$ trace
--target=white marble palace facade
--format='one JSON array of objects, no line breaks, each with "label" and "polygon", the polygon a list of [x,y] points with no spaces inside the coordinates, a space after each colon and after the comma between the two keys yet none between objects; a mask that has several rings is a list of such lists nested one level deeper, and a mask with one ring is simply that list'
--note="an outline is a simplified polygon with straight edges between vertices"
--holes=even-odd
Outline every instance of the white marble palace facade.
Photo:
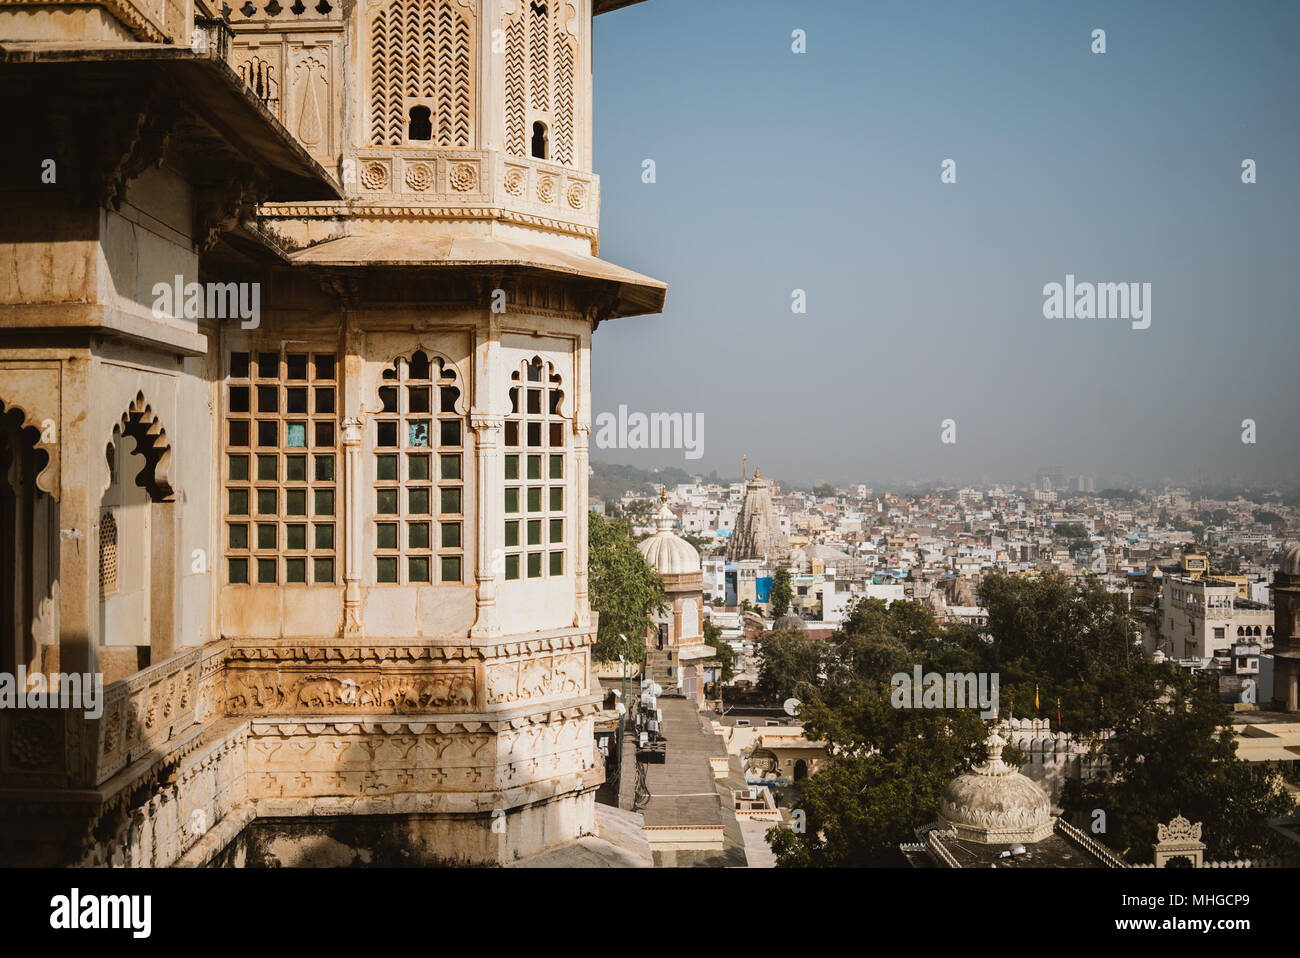
[{"label": "white marble palace facade", "polygon": [[602,779],[590,725],[600,696],[591,683],[586,531],[591,335],[602,320],[660,311],[665,285],[598,259],[599,180],[592,172],[592,36],[594,16],[631,4],[617,0],[391,0],[250,2],[224,16],[201,0],[104,0],[82,4],[0,1],[0,95],[15,144],[0,204],[0,539],[18,546],[0,565],[0,672],[103,673],[102,715],[75,709],[0,709],[0,862],[176,864],[255,861],[250,829],[270,821],[292,838],[358,816],[405,836],[407,860],[499,862],[557,845],[593,829],[593,792]]}]

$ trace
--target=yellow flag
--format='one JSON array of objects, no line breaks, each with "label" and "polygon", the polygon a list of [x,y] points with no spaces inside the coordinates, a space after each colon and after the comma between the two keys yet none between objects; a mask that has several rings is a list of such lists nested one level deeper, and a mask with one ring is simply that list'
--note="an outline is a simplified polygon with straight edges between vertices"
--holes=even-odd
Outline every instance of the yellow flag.
[{"label": "yellow flag", "polygon": [[1035,707],[1036,713],[1040,710],[1039,697],[1039,689],[1036,683],[1035,690]]}]

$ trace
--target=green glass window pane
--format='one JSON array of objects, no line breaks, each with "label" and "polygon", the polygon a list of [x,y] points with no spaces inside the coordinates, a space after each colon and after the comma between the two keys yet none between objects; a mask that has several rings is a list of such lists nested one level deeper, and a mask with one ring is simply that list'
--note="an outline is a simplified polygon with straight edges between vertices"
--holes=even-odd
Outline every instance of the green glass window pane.
[{"label": "green glass window pane", "polygon": [[508,480],[517,480],[519,477],[519,455],[507,455],[505,458],[505,478]]},{"label": "green glass window pane", "polygon": [[259,489],[256,494],[257,502],[257,511],[259,515],[275,515],[277,511],[277,504],[278,496],[276,490],[271,490]]},{"label": "green glass window pane", "polygon": [[306,456],[286,456],[286,480],[293,482],[305,482],[307,478]]},{"label": "green glass window pane", "polygon": [[529,553],[527,563],[528,571],[527,573],[529,578],[536,578],[541,576],[542,572],[542,557],[541,553]]},{"label": "green glass window pane", "polygon": [[320,490],[319,489],[314,491],[314,514],[317,515],[329,516],[334,515],[335,508],[334,499],[334,491],[330,489]]},{"label": "green glass window pane", "polygon": [[527,545],[541,545],[541,529],[542,525],[541,520],[529,520],[527,524],[527,537],[528,535]]},{"label": "green glass window pane", "polygon": [[461,497],[461,491],[458,487],[449,489],[444,489],[440,491],[441,508],[440,511],[445,514],[459,514],[462,512]]},{"label": "green glass window pane", "polygon": [[519,577],[519,556],[516,554],[506,556],[505,567],[505,578],[508,580],[517,580]]},{"label": "green glass window pane", "polygon": [[552,576],[561,576],[563,573],[563,552],[550,552],[550,563],[549,574]]},{"label": "green glass window pane", "polygon": [[509,514],[519,513],[519,490],[516,488],[507,488],[505,491],[505,512]]},{"label": "green glass window pane", "polygon": [[443,455],[440,460],[440,477],[444,480],[457,480],[461,478],[461,457],[458,455]]},{"label": "green glass window pane", "polygon": [[441,557],[440,564],[440,581],[447,583],[457,583],[461,581],[462,575],[462,565],[461,558],[457,556]]},{"label": "green glass window pane", "polygon": [[291,448],[305,448],[307,444],[307,439],[306,424],[301,422],[292,422],[287,424],[287,441],[286,445]]},{"label": "green glass window pane", "polygon": [[268,481],[275,482],[278,478],[278,457],[274,455],[257,455],[257,479],[260,481]]},{"label": "green glass window pane", "polygon": [[428,480],[430,476],[430,469],[429,456],[426,454],[413,454],[408,456],[408,479],[414,481],[421,481]]},{"label": "green glass window pane", "polygon": [[408,557],[408,582],[421,582],[426,583],[430,581],[430,561],[427,556],[419,557]]},{"label": "green glass window pane", "polygon": [[229,457],[229,463],[228,478],[233,481],[246,481],[248,478],[248,457],[245,455],[233,455]]},{"label": "green glass window pane", "polygon": [[258,583],[275,583],[277,580],[277,560],[273,559],[257,559],[257,565]]},{"label": "green glass window pane", "polygon": [[563,542],[563,527],[564,521],[561,519],[551,519],[549,527],[549,542],[552,544],[558,544]]},{"label": "green glass window pane", "polygon": [[327,523],[315,524],[315,548],[319,550],[333,550],[334,546],[334,525]]},{"label": "green glass window pane", "polygon": [[241,523],[229,525],[229,548],[241,550],[248,548],[248,525]]},{"label": "green glass window pane", "polygon": [[519,546],[519,521],[506,521],[505,528],[505,545],[509,547]]},{"label": "green glass window pane", "polygon": [[440,525],[441,543],[441,548],[459,548],[461,545],[461,525],[458,523],[444,523]]},{"label": "green glass window pane", "polygon": [[291,583],[306,583],[306,558],[290,558],[286,559],[285,568],[286,582]]},{"label": "green glass window pane", "polygon": [[408,513],[414,515],[426,515],[430,513],[430,490],[425,488],[408,489]]},{"label": "green glass window pane", "polygon": [[313,560],[313,582],[323,584],[332,584],[334,581],[334,560],[331,558],[318,558]]},{"label": "green glass window pane", "polygon": [[273,550],[277,549],[278,545],[277,525],[273,523],[257,524],[257,549]]},{"label": "green glass window pane", "polygon": [[461,446],[461,425],[459,420],[441,420],[439,424],[440,432],[440,444],[444,446]]},{"label": "green glass window pane", "polygon": [[398,561],[396,557],[377,557],[376,576],[378,583],[397,583],[397,577]]},{"label": "green glass window pane", "polygon": [[541,424],[537,422],[529,422],[527,425],[527,445],[530,447],[540,447],[542,444],[542,439]]},{"label": "green glass window pane", "polygon": [[550,455],[550,479],[563,479],[563,455]]},{"label": "green glass window pane", "polygon": [[397,549],[397,525],[394,523],[379,523],[376,528],[377,532],[376,539],[377,548],[384,549]]},{"label": "green glass window pane", "polygon": [[429,421],[426,420],[407,422],[407,430],[408,438],[407,445],[411,447],[429,447]]},{"label": "green glass window pane", "polygon": [[315,458],[315,477],[317,481],[333,481],[335,475],[333,455],[317,455]]},{"label": "green glass window pane", "polygon": [[228,491],[228,513],[232,515],[247,515],[248,511],[249,495],[248,490],[244,489],[232,489]]},{"label": "green glass window pane", "polygon": [[289,550],[305,550],[307,546],[306,528],[306,524],[289,524],[286,528],[286,548]]},{"label": "green glass window pane", "polygon": [[528,512],[534,512],[541,511],[542,491],[541,487],[530,487],[527,494],[528,506]]},{"label": "green glass window pane", "polygon": [[381,455],[376,457],[376,479],[379,481],[396,481],[398,478],[398,464],[396,455]]},{"label": "green glass window pane", "polygon": [[376,492],[376,513],[383,515],[397,515],[398,491],[395,489],[378,489]]},{"label": "green glass window pane", "polygon": [[228,574],[229,582],[233,584],[248,584],[248,560],[243,558],[233,558],[228,560]]},{"label": "green glass window pane", "polygon": [[408,526],[408,547],[412,549],[428,549],[430,545],[430,530],[429,523],[410,523]]},{"label": "green glass window pane", "polygon": [[549,496],[550,503],[549,508],[552,512],[563,511],[564,505],[564,488],[559,486],[550,487]]},{"label": "green glass window pane", "polygon": [[291,489],[286,492],[286,511],[288,515],[301,516],[306,515],[306,499],[307,493],[305,489]]},{"label": "green glass window pane", "polygon": [[541,478],[542,464],[542,457],[539,455],[529,455],[527,467],[528,473],[527,478],[530,480],[536,480]]}]

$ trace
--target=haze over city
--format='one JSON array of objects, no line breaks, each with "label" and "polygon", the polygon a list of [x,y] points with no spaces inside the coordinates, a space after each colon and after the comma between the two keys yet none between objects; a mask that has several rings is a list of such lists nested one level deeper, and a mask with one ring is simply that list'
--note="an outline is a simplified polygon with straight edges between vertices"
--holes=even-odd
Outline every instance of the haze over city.
[{"label": "haze over city", "polygon": [[[1288,166],[1300,149],[1292,102],[1300,71],[1291,48],[1300,10],[1281,4],[996,4],[747,4],[740,18],[733,5],[668,0],[597,21],[595,75],[643,76],[643,82],[596,83],[595,168],[602,178],[603,254],[670,283],[664,314],[603,324],[594,336],[593,409],[703,413],[703,458],[687,462],[678,451],[593,450],[594,459],[738,475],[740,456],[789,481],[1029,480],[1047,464],[1116,481],[1291,482],[1300,464],[1293,426],[1300,409],[1296,379],[1300,189]],[[1151,327],[1108,319],[1045,319],[1043,287],[1070,275],[1082,282],[1151,283]],[[940,443],[940,423],[955,419],[957,443]],[[1242,160],[1256,160],[1258,182],[1242,184]],[[794,289],[806,291],[807,314],[791,314]],[[943,160],[955,160],[956,183],[939,182]],[[794,29],[806,31],[807,53],[791,53]],[[1257,423],[1257,444],[1240,441],[1247,417]],[[1089,49],[1095,28],[1106,30],[1106,53]],[[642,183],[643,160],[654,159],[656,183]]]}]

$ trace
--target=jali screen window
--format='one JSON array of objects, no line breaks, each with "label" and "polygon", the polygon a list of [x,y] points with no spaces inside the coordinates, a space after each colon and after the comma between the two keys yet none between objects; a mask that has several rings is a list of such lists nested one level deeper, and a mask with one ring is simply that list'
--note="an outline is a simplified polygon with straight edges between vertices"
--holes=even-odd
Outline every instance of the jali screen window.
[{"label": "jali screen window", "polygon": [[339,574],[337,512],[339,507],[336,354],[283,347],[273,351],[236,351],[228,354],[224,409],[225,561],[229,584],[334,584]]},{"label": "jali screen window", "polygon": [[381,584],[461,583],[464,575],[464,418],[457,410],[461,392],[454,369],[447,362],[421,352],[397,360],[383,372],[379,393],[381,410],[371,418],[374,461],[374,580]]},{"label": "jali screen window", "polygon": [[536,357],[511,375],[515,383],[510,390],[511,412],[505,423],[504,489],[505,535],[505,579],[510,580],[565,575],[566,458],[565,439],[567,424],[561,412],[563,397],[560,379],[551,366]]}]

